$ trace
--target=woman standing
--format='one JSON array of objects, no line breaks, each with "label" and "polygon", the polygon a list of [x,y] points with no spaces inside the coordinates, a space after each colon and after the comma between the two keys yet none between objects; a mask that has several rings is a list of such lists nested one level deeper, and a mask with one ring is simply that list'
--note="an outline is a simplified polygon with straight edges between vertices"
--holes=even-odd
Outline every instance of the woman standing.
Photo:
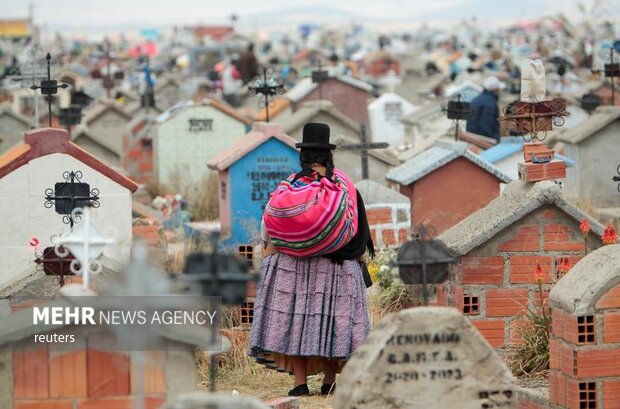
[{"label": "woman standing", "polygon": [[[270,242],[263,225],[264,254],[260,277],[250,338],[250,353],[257,361],[271,368],[292,373],[295,377],[294,388],[288,392],[290,396],[308,395],[307,376],[321,372],[325,373],[320,393],[327,394],[334,390],[336,375],[354,350],[364,341],[370,330],[362,263],[366,249],[374,252],[361,196],[356,192],[347,192],[357,198],[357,232],[351,240],[337,251],[321,256],[300,258],[279,252]],[[330,128],[325,124],[309,123],[304,126],[302,143],[296,145],[300,150],[301,171],[291,178],[293,187],[297,181],[326,177],[345,179],[350,189],[355,189],[351,181],[340,171],[334,168],[332,153],[335,145],[329,143]]]}]

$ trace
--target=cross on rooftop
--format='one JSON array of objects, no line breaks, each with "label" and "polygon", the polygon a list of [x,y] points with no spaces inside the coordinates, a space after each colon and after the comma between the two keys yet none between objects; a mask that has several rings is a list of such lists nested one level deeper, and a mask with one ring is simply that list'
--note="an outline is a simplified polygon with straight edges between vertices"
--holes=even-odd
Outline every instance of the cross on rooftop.
[{"label": "cross on rooftop", "polygon": [[[19,67],[15,73],[6,77],[9,81],[20,82],[21,86],[30,88],[36,84],[37,82],[46,79],[45,72],[40,70],[41,69],[37,65],[39,61],[38,54],[40,48],[35,44],[26,51],[28,58],[26,65],[30,65],[30,69],[25,70]],[[38,96],[38,93],[35,92],[34,99],[34,109],[33,128],[39,128]]]},{"label": "cross on rooftop", "polygon": [[317,83],[319,88],[319,97],[322,101],[323,97],[322,88],[322,83],[326,82],[329,78],[328,71],[322,69],[321,59],[319,57],[317,65],[318,69],[311,72],[311,78],[313,83]]},{"label": "cross on rooftop", "polygon": [[456,100],[452,100],[448,102],[447,107],[443,107],[443,111],[447,114],[447,118],[450,119],[455,120],[455,140],[458,141],[459,133],[459,120],[466,120],[469,114],[470,107],[470,103],[465,101],[461,101],[461,94],[456,94]]},{"label": "cross on rooftop", "polygon": [[274,104],[275,102],[273,97],[278,94],[284,94],[284,85],[279,79],[275,79],[273,69],[269,69],[264,66],[262,76],[259,75],[258,79],[253,84],[248,87],[248,94],[252,96],[260,94],[262,95],[259,101],[259,106],[263,106],[266,111],[266,122],[269,122],[269,106]]},{"label": "cross on rooftop", "polygon": [[[116,240],[105,238],[98,229],[92,222],[90,216],[90,207],[86,206],[82,209],[75,209],[74,212],[82,212],[84,217],[82,222],[73,227],[70,233],[55,239],[54,243],[57,248],[62,246],[74,255],[78,263],[72,262],[71,267],[72,272],[79,275],[83,275],[83,286],[86,290],[89,285],[90,273],[97,274],[102,270],[102,265],[96,260],[101,254],[106,245],[114,244]],[[57,254],[61,255],[57,250]]]},{"label": "cross on rooftop", "polygon": [[368,143],[367,136],[367,130],[365,124],[361,123],[359,127],[359,132],[360,144],[345,144],[338,146],[338,149],[345,150],[358,151],[360,152],[362,168],[362,179],[369,179],[368,150],[388,148],[389,144],[385,142]]},{"label": "cross on rooftop", "polygon": [[53,126],[52,125],[52,95],[57,94],[58,92],[58,88],[66,89],[69,85],[65,84],[60,84],[55,80],[51,80],[51,56],[49,51],[46,56],[47,64],[47,79],[41,81],[39,86],[35,85],[29,87],[34,90],[40,89],[43,95],[47,95],[48,99],[48,119],[49,127]]}]

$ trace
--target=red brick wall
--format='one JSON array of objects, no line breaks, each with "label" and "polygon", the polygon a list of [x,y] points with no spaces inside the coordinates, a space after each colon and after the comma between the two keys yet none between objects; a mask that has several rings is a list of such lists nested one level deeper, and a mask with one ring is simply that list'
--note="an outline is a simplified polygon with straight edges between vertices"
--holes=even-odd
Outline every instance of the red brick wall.
[{"label": "red brick wall", "polygon": [[428,232],[438,235],[462,220],[475,211],[485,206],[499,195],[499,186],[500,182],[497,178],[465,158],[458,158],[417,181],[409,188],[401,189],[401,193],[411,198],[412,226],[418,226],[422,224],[434,227]]},{"label": "red brick wall", "polygon": [[[36,349],[16,347],[13,353],[13,372],[14,382],[13,387],[14,409],[134,409],[135,399],[141,399],[131,394],[139,391],[135,382],[131,383],[131,362],[127,353],[113,353],[94,350],[82,351],[48,351],[46,345]],[[159,409],[164,402],[166,391],[164,369],[165,354],[157,352],[147,352],[147,363],[144,367],[144,385],[141,393],[145,394],[144,398],[144,409]]]},{"label": "red brick wall", "polygon": [[140,140],[128,133],[123,134],[123,150],[121,154],[121,166],[129,175],[132,179],[138,183],[146,183],[152,181],[154,177],[154,169],[152,145],[148,146],[144,146]]},{"label": "red brick wall", "polygon": [[[322,85],[322,89],[323,99],[331,101],[334,107],[358,123],[362,122],[368,125],[369,121],[367,108],[368,104],[369,94],[365,91],[334,79],[330,79]],[[305,98],[292,105],[293,112],[297,111],[303,104],[304,102],[316,100],[320,100],[320,93],[318,88],[309,93]]]},{"label": "red brick wall", "polygon": [[396,247],[410,239],[410,213],[409,206],[403,204],[383,205],[380,204],[376,205],[368,205],[366,209],[368,222],[370,228],[373,241],[376,248],[391,247]]},{"label": "red brick wall", "polygon": [[593,317],[594,338],[592,342],[580,342],[579,333],[579,317],[569,312],[554,308],[552,315],[552,329],[550,337],[550,362],[549,381],[550,402],[562,407],[579,409],[584,405],[584,397],[583,384],[595,385],[596,409],[620,409],[620,337],[620,284],[611,288],[601,295],[589,316]]},{"label": "red brick wall", "polygon": [[[543,300],[547,298],[548,292],[553,282],[557,281],[556,274],[562,259],[567,257],[572,266],[584,256],[584,247],[583,238],[577,222],[555,207],[543,207],[526,216],[461,258],[460,263],[455,270],[453,279],[465,296],[478,296],[480,305],[480,314],[467,315],[473,320],[479,320],[486,324],[480,324],[480,331],[494,347],[520,342],[518,329],[524,314],[526,306],[540,305],[540,296],[534,276],[539,263],[545,275],[545,283],[543,287]],[[576,332],[577,321],[567,318],[556,323],[554,314],[554,329],[556,324],[562,326],[562,335],[565,327]],[[620,286],[617,293],[612,291],[598,303],[605,303],[607,299],[617,299],[620,303]],[[600,246],[600,240],[590,235],[588,242],[591,250]],[[620,326],[617,333],[610,330],[608,337],[620,337]],[[608,325],[614,325],[615,316],[609,315]],[[567,339],[576,342],[572,331]],[[499,340],[500,328],[503,335],[503,342]],[[462,308],[457,302],[455,306]]]}]

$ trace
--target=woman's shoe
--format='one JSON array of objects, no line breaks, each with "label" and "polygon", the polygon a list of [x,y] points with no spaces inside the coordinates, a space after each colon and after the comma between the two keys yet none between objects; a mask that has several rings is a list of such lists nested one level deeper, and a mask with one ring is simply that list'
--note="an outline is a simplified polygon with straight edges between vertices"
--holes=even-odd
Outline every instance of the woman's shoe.
[{"label": "woman's shoe", "polygon": [[321,387],[321,395],[327,395],[331,393],[334,393],[335,391],[336,386],[335,383],[331,383],[333,384],[323,384]]},{"label": "woman's shoe", "polygon": [[307,384],[302,384],[295,387],[291,390],[288,392],[288,396],[305,396],[309,395],[309,390]]}]

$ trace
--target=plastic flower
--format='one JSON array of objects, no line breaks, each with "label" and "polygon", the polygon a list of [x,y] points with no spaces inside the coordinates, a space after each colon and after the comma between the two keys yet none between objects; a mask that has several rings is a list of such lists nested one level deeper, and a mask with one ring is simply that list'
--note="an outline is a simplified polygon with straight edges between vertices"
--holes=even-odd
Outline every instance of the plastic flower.
[{"label": "plastic flower", "polygon": [[614,244],[618,241],[618,236],[616,231],[612,224],[608,224],[605,229],[602,236],[602,242],[606,245],[610,244]]},{"label": "plastic flower", "polygon": [[585,219],[583,219],[580,224],[579,227],[581,231],[584,236],[587,236],[591,229],[591,226],[589,220]]},{"label": "plastic flower", "polygon": [[534,276],[536,283],[540,284],[544,283],[546,279],[545,276],[545,275],[540,265],[541,264],[537,264],[536,271]]}]

